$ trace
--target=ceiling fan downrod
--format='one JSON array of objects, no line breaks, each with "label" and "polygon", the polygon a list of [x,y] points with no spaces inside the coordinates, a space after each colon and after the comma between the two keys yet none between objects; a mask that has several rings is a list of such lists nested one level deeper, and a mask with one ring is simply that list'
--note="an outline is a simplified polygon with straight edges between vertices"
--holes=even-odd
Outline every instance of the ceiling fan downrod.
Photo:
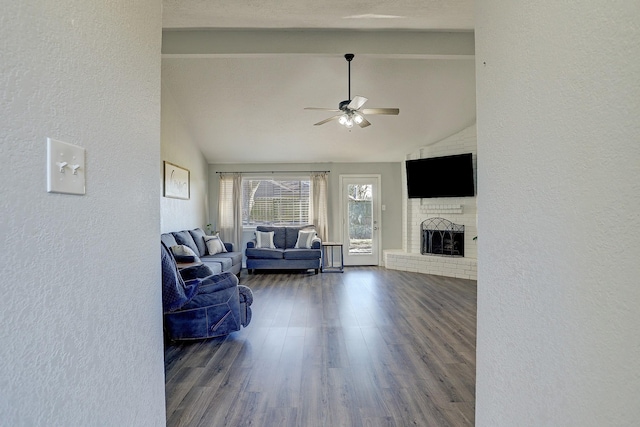
[{"label": "ceiling fan downrod", "polygon": [[349,102],[351,100],[350,89],[350,81],[351,83],[350,74],[350,64],[355,55],[351,53],[347,53],[346,55],[345,53],[345,59],[347,60],[348,64],[348,98]]}]

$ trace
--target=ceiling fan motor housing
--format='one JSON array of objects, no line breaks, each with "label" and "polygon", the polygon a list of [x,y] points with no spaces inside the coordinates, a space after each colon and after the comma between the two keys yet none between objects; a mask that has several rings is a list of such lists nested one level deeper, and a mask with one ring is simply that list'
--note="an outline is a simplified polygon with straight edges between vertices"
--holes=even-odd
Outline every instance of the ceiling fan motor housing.
[{"label": "ceiling fan motor housing", "polygon": [[339,103],[339,109],[343,111],[347,111],[348,110],[347,106],[350,104],[351,100],[344,100]]}]

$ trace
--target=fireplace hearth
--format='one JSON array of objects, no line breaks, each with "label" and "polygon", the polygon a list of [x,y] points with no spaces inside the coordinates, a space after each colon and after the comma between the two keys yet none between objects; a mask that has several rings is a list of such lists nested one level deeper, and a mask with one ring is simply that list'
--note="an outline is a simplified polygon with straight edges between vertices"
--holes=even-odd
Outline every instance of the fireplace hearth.
[{"label": "fireplace hearth", "polygon": [[437,217],[430,218],[422,222],[421,227],[421,254],[464,257],[464,225],[455,224],[447,219]]}]

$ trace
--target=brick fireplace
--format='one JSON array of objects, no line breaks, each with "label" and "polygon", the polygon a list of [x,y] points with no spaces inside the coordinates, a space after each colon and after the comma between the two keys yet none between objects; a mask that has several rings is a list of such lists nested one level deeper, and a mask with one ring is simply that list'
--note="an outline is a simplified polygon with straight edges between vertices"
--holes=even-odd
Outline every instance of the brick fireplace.
[{"label": "brick fireplace", "polygon": [[[477,243],[473,238],[477,233],[476,217],[477,209],[477,197],[465,197],[418,199],[409,199],[404,193],[403,209],[404,222],[402,233],[403,249],[384,250],[385,268],[477,280]],[[476,167],[476,127],[473,125],[460,132],[434,144],[424,147],[417,152],[406,157],[410,159],[451,155],[469,152],[473,153],[474,171]],[[442,250],[449,249],[450,257],[443,254],[424,254],[423,222],[432,218],[442,218],[458,226],[462,226],[464,231],[461,236],[448,236]]]},{"label": "brick fireplace", "polygon": [[[476,242],[471,238],[476,235],[475,216],[475,198],[467,198],[466,203],[433,204],[429,203],[423,203],[419,200],[409,200],[407,210],[414,219],[407,224],[405,237],[408,249],[400,250],[384,250],[385,268],[476,280],[477,276]],[[439,221],[445,218],[437,217],[436,221],[428,221],[433,213],[438,214],[444,214],[455,221]]]}]

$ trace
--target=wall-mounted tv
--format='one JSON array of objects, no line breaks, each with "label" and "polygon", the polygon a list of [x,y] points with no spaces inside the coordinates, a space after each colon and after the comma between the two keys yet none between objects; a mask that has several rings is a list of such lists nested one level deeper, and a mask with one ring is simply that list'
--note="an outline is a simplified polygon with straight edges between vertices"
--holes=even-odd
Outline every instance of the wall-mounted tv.
[{"label": "wall-mounted tv", "polygon": [[409,198],[463,197],[475,196],[474,188],[472,153],[465,154],[412,160],[406,160],[406,169],[408,193]]}]

